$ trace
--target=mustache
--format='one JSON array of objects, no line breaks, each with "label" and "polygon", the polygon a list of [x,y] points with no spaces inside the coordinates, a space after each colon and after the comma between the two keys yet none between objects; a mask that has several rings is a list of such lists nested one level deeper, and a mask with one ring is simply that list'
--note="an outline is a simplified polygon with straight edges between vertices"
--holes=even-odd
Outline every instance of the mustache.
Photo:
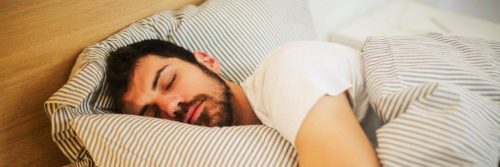
[{"label": "mustache", "polygon": [[190,107],[191,107],[199,102],[204,101],[208,99],[212,99],[207,95],[205,94],[201,94],[196,96],[189,102],[179,102],[180,110],[174,112],[175,118],[173,118],[177,121],[182,122],[184,119]]}]

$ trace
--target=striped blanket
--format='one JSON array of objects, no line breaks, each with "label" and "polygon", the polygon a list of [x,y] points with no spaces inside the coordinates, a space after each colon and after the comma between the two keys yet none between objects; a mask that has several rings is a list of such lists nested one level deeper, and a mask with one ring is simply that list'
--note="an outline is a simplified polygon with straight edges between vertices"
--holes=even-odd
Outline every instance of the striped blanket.
[{"label": "striped blanket", "polygon": [[367,90],[373,109],[382,120],[383,126],[377,130],[378,146],[376,150],[383,166],[498,166],[500,151],[500,42],[461,37],[452,37],[433,34],[427,35],[399,37],[374,37],[368,38],[364,45],[362,57],[365,66]]}]

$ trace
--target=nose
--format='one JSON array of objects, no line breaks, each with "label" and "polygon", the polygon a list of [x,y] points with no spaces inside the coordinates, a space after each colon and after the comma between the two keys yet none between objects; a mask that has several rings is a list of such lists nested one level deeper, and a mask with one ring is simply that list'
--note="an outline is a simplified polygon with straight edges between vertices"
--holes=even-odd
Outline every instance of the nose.
[{"label": "nose", "polygon": [[171,95],[163,95],[156,99],[156,103],[158,107],[161,111],[166,113],[170,118],[175,118],[175,112],[181,109],[180,103],[183,102],[183,98],[179,95],[175,95],[169,94]]}]

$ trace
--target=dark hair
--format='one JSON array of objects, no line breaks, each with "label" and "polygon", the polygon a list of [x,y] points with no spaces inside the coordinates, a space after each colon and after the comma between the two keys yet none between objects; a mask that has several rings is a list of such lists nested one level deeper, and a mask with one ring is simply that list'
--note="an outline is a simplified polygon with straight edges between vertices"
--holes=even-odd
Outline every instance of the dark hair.
[{"label": "dark hair", "polygon": [[167,58],[177,58],[193,64],[199,65],[194,56],[193,53],[177,45],[167,41],[159,40],[144,40],[146,41],[137,42],[121,48],[111,53],[107,61],[107,70],[106,74],[110,93],[115,105],[115,112],[121,113],[123,103],[122,99],[129,87],[130,81],[137,62],[141,58],[146,56],[152,54]]}]

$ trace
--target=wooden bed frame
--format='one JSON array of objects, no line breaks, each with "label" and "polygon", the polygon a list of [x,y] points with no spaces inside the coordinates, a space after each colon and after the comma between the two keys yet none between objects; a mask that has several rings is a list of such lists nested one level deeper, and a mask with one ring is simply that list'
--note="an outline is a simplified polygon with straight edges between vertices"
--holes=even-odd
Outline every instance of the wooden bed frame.
[{"label": "wooden bed frame", "polygon": [[1,92],[0,103],[0,166],[60,166],[70,163],[51,139],[51,124],[43,109],[43,102],[65,83],[79,53],[86,47],[100,41],[136,21],[166,9],[177,9],[187,4],[200,4],[203,0],[180,0],[170,1],[150,0],[122,1],[105,0],[99,1],[30,0],[24,1],[6,0],[0,2],[0,80],[0,88]]}]

